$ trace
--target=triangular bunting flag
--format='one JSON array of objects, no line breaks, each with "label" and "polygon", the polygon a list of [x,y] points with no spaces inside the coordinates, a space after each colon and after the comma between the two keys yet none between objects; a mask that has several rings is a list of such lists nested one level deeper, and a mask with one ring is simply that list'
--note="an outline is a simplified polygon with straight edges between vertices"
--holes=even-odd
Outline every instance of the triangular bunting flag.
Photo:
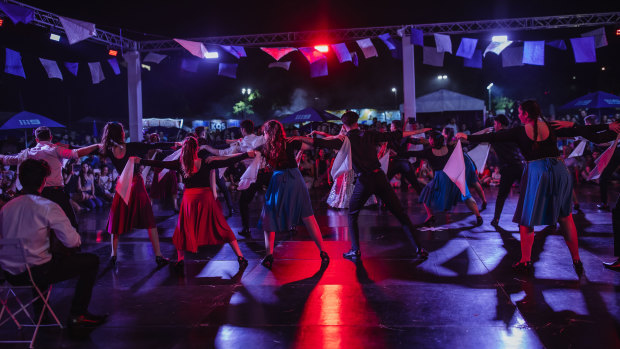
[{"label": "triangular bunting flag", "polygon": [[261,47],[261,51],[262,50],[271,56],[278,62],[281,58],[290,53],[297,50],[296,48],[287,47],[283,48],[273,48]]},{"label": "triangular bunting flag", "polygon": [[501,54],[502,62],[502,66],[504,67],[523,66],[523,46],[517,47],[510,47],[505,49]]},{"label": "triangular bunting flag", "polygon": [[552,41],[548,41],[545,43],[549,46],[562,50],[566,50],[567,48],[565,41],[566,40],[554,40]]},{"label": "triangular bunting flag", "polygon": [[367,59],[378,56],[376,49],[373,44],[371,40],[372,39],[367,38],[365,39],[361,39],[356,41],[363,53],[365,58]]},{"label": "triangular bunting flag", "polygon": [[269,64],[268,67],[269,68],[280,68],[284,69],[288,71],[290,67],[291,61],[287,61],[283,62],[274,62]]},{"label": "triangular bunting flag", "polygon": [[27,24],[34,19],[34,10],[21,6],[7,3],[3,1],[0,1],[0,8],[11,20],[14,24],[21,23]]},{"label": "triangular bunting flag", "polygon": [[436,49],[438,53],[446,52],[452,54],[452,48],[451,39],[449,35],[435,33],[434,36],[436,45]]},{"label": "triangular bunting flag", "polygon": [[402,38],[405,34],[405,32],[406,28],[404,26],[403,28],[397,29],[397,35]]},{"label": "triangular bunting flag", "polygon": [[411,29],[411,43],[414,45],[423,46],[423,31],[418,29],[412,28]]},{"label": "triangular bunting flag", "polygon": [[118,62],[116,58],[111,58],[107,60],[113,71],[115,75],[120,75],[120,68]]},{"label": "triangular bunting flag", "polygon": [[573,50],[576,63],[587,63],[596,62],[595,39],[593,36],[588,36],[581,38],[572,38],[570,39]]},{"label": "triangular bunting flag", "polygon": [[523,58],[522,60],[523,64],[537,65],[541,66],[544,65],[544,55],[545,41],[524,41]]},{"label": "triangular bunting flag", "polygon": [[177,39],[172,39],[175,41],[180,45],[183,47],[193,55],[199,58],[205,58],[205,56],[208,52],[206,48],[202,42],[196,42],[187,40]]},{"label": "triangular bunting flag", "polygon": [[157,64],[161,63],[161,61],[167,57],[167,55],[159,54],[151,52],[149,52],[143,60],[144,63],[149,63],[149,62]]},{"label": "triangular bunting flag", "polygon": [[95,24],[91,23],[60,16],[57,18],[59,18],[67,36],[68,40],[71,45],[96,35],[96,31]]},{"label": "triangular bunting flag", "polygon": [[606,37],[605,29],[606,28],[602,27],[595,30],[585,33],[581,34],[581,37],[585,37],[590,36],[594,37],[595,41],[595,47],[598,48],[603,47],[608,45],[608,43]]},{"label": "triangular bunting flag", "polygon": [[199,61],[194,59],[182,59],[181,65],[181,69],[185,71],[195,73],[198,71]]},{"label": "triangular bunting flag", "polygon": [[237,64],[229,63],[219,63],[218,75],[236,79],[236,73],[238,65]]},{"label": "triangular bunting flag", "polygon": [[65,62],[64,65],[67,70],[72,74],[77,77],[78,73],[78,71],[79,63],[67,62]]},{"label": "triangular bunting flag", "polygon": [[478,49],[477,48],[474,52],[473,56],[469,59],[464,59],[464,65],[465,67],[481,69],[482,67],[483,56],[482,55],[482,51]]},{"label": "triangular bunting flag", "polygon": [[443,170],[446,175],[454,182],[459,189],[461,191],[462,195],[466,195],[467,191],[466,176],[466,172],[465,168],[464,157],[462,149],[461,141],[459,140],[456,146],[446,164]]},{"label": "triangular bunting flag", "polygon": [[326,58],[322,58],[310,64],[310,74],[312,78],[314,78],[328,75],[328,71],[327,60]]},{"label": "triangular bunting flag", "polygon": [[467,59],[471,59],[474,54],[478,40],[479,39],[466,38],[462,38],[459,47],[457,51],[456,56],[462,57]]},{"label": "triangular bunting flag", "polygon": [[350,53],[345,43],[339,43],[337,44],[332,44],[331,47],[332,48],[340,63],[343,63],[347,61],[352,61],[352,58]]},{"label": "triangular bunting flag", "polygon": [[443,67],[444,53],[444,52],[439,53],[436,48],[424,46],[423,49],[423,64],[425,64],[439,67]]},{"label": "triangular bunting flag", "polygon": [[483,55],[484,57],[489,52],[499,55],[502,51],[510,45],[512,44],[512,41],[498,42],[492,41],[487,47],[484,52]]},{"label": "triangular bunting flag", "polygon": [[105,77],[102,70],[100,62],[90,62],[88,63],[91,73],[91,75],[93,84],[97,84],[104,80],[106,78]]},{"label": "triangular bunting flag", "polygon": [[56,61],[39,58],[40,61],[46,71],[47,74],[49,79],[56,78],[62,80],[63,80],[63,77],[61,72],[56,62]]},{"label": "triangular bunting flag", "polygon": [[387,33],[379,35],[379,37],[384,43],[388,48],[390,50],[395,50],[396,48],[396,47],[392,41],[389,33]]},{"label": "triangular bunting flag", "polygon": [[308,61],[311,65],[312,64],[317,61],[322,59],[326,59],[326,56],[322,53],[312,47],[302,47],[298,49],[304,56]]},{"label": "triangular bunting flag", "polygon": [[247,57],[245,50],[242,46],[238,46],[220,45],[221,48],[236,58]]},{"label": "triangular bunting flag", "polygon": [[359,61],[358,56],[356,52],[352,52],[351,55],[353,64],[357,67],[359,66]]},{"label": "triangular bunting flag", "polygon": [[232,46],[232,49],[236,51],[240,57],[247,57],[247,55],[244,47],[242,46]]},{"label": "triangular bunting flag", "polygon": [[6,73],[26,78],[21,59],[21,55],[19,52],[6,48],[5,67],[5,71]]}]

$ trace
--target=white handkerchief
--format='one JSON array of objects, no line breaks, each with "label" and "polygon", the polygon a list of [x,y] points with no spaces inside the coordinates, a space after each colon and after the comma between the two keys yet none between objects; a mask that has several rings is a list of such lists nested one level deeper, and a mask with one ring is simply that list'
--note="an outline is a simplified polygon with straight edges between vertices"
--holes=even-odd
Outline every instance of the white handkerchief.
[{"label": "white handkerchief", "polygon": [[116,191],[127,205],[129,204],[130,197],[135,165],[137,157],[130,157],[127,162],[122,172],[117,181],[116,187]]},{"label": "white handkerchief", "polygon": [[261,154],[257,152],[251,164],[247,168],[241,177],[239,183],[238,190],[244,190],[248,188],[251,184],[256,182],[261,163],[261,158],[262,158]]},{"label": "white handkerchief", "polygon": [[446,175],[455,183],[463,195],[465,195],[467,187],[466,180],[466,173],[465,168],[464,157],[462,149],[461,141],[459,140],[454,150],[445,166],[443,170]]},{"label": "white handkerchief", "polygon": [[352,169],[351,144],[347,136],[345,137],[342,145],[336,156],[332,165],[331,174],[334,180],[341,175],[346,173]]}]

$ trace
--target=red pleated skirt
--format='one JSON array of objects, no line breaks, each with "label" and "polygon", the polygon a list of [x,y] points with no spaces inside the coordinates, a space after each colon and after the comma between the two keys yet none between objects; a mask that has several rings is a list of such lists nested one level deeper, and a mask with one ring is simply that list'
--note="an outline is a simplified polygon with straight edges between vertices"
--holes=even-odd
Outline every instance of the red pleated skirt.
[{"label": "red pleated skirt", "polygon": [[126,204],[118,193],[115,193],[110,210],[107,226],[107,231],[111,234],[122,234],[129,231],[134,228],[141,229],[155,228],[156,224],[150,200],[146,190],[142,176],[139,174],[134,174],[132,182],[129,204]]},{"label": "red pleated skirt", "polygon": [[177,176],[175,171],[168,171],[163,177],[160,182],[159,178],[159,174],[162,170],[156,170],[153,174],[153,178],[151,186],[150,195],[151,199],[159,199],[163,201],[169,200],[173,198],[178,189],[178,183]]},{"label": "red pleated skirt", "polygon": [[184,192],[182,201],[180,207],[178,222],[173,237],[173,243],[177,249],[193,252],[197,252],[199,246],[208,245],[217,245],[230,242],[236,240],[235,236],[222,213],[219,203],[214,199],[211,188],[187,188]]}]

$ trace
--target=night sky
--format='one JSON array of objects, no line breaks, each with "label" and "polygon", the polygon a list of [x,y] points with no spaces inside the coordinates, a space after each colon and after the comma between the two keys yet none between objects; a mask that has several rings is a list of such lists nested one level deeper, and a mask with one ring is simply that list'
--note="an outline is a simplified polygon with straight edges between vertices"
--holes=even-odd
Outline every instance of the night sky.
[{"label": "night sky", "polygon": [[[393,25],[618,11],[620,6],[614,1],[587,2],[541,5],[542,1],[436,1],[423,5],[410,1],[377,1],[373,2],[349,1],[290,2],[274,1],[166,1],[55,1],[27,0],[28,4],[62,15],[95,23],[98,28],[118,33],[120,27],[124,35],[135,39],[182,38]],[[361,59],[359,68],[350,63],[340,64],[332,53],[328,54],[329,77],[310,79],[308,62],[298,52],[287,56],[292,62],[290,71],[266,68],[274,60],[257,48],[247,49],[249,57],[240,59],[236,80],[217,76],[218,63],[202,62],[197,74],[180,71],[180,60],[191,57],[187,52],[174,52],[159,65],[152,65],[152,71],[143,70],[143,99],[144,117],[216,118],[230,116],[233,103],[241,99],[241,88],[248,87],[259,90],[263,96],[255,108],[262,118],[271,118],[274,108],[285,109],[290,106],[292,95],[301,96],[306,104],[329,109],[370,107],[395,109],[396,102],[390,88],[398,88],[398,103],[402,102],[402,61],[392,58],[386,47],[378,40],[373,40],[379,53],[379,58]],[[27,79],[0,73],[0,112],[12,112],[24,109],[42,114],[62,122],[70,123],[87,116],[109,120],[125,120],[127,116],[126,71],[115,77],[107,63],[103,65],[106,81],[92,86],[86,62],[108,60],[107,48],[87,41],[73,45],[51,42],[46,31],[31,25],[16,25],[6,21],[0,29],[0,49],[7,47],[22,52]],[[597,50],[598,63],[575,64],[571,49],[562,51],[546,46],[545,67],[527,66],[502,69],[500,56],[488,55],[481,70],[462,67],[462,58],[446,54],[443,68],[422,65],[422,48],[416,48],[416,88],[419,95],[445,88],[486,100],[488,82],[494,82],[497,93],[516,99],[535,98],[548,108],[550,104],[560,105],[583,94],[597,90],[620,94],[620,39],[615,35],[616,27],[607,26],[608,46]],[[47,79],[37,57],[62,61],[81,62],[79,76],[73,79],[63,67],[64,81]],[[597,27],[583,29],[537,31],[508,33],[511,39],[523,40],[566,39]],[[492,33],[465,36],[480,39],[479,48],[487,43]],[[222,53],[220,62],[236,62],[232,56]],[[457,48],[461,36],[452,36],[453,50]],[[433,37],[425,37],[425,46],[435,46]],[[438,74],[449,75],[448,81],[436,80]],[[4,53],[0,53],[0,64],[4,67]],[[356,43],[348,43],[349,49],[354,51]]]}]

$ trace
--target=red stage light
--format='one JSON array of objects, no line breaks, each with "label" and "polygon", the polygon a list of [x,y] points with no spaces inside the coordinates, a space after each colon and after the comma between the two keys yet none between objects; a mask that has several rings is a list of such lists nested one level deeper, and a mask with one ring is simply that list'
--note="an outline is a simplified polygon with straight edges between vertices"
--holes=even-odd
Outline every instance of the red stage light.
[{"label": "red stage light", "polygon": [[[617,29],[616,31],[616,35],[619,36],[620,36],[620,29]],[[1,21],[0,19],[0,23],[1,25]]]},{"label": "red stage light", "polygon": [[0,28],[3,24],[3,19],[0,19]]},{"label": "red stage light", "polygon": [[327,53],[329,50],[329,46],[327,45],[317,45],[313,47],[318,51],[323,53]]},{"label": "red stage light", "polygon": [[111,50],[110,48],[109,53],[109,55],[112,56],[117,56],[118,52],[115,50]]}]

